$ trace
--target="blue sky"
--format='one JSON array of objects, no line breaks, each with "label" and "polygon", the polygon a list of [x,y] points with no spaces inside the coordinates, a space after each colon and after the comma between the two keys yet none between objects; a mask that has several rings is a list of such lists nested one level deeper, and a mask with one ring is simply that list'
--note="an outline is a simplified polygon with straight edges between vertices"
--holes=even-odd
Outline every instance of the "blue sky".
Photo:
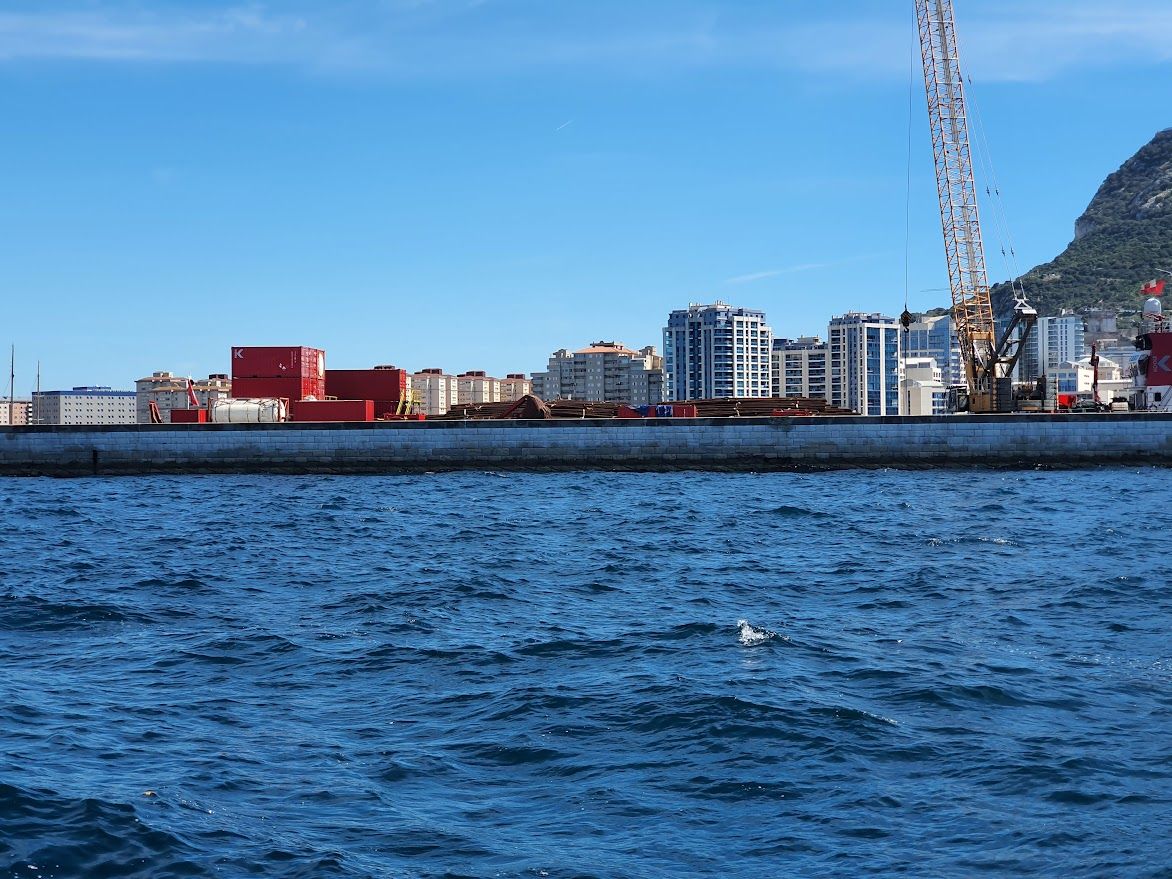
[{"label": "blue sky", "polygon": [[[287,0],[267,3],[8,0],[0,8],[0,319],[17,347],[17,392],[28,393],[38,359],[45,389],[91,383],[125,387],[156,368],[196,375],[225,370],[233,344],[311,344],[328,348],[330,365],[533,372],[553,350],[605,339],[658,346],[667,311],[694,301],[722,300],[765,310],[778,335],[824,333],[829,315],[855,309],[900,313],[904,299],[909,90],[912,110],[910,300],[913,309],[946,305],[947,293],[919,68],[910,69],[914,37],[912,0],[407,0]],[[1167,108],[1172,76],[1172,10],[1165,2],[1086,0],[955,0],[965,61],[1022,271],[1059,253],[1100,181],[1171,120]],[[985,206],[992,279],[1008,277]]]}]

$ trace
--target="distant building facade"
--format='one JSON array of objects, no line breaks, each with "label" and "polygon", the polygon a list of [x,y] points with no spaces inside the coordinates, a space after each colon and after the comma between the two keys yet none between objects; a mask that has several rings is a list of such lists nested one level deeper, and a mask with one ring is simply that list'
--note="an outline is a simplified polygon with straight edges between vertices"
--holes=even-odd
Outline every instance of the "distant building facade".
[{"label": "distant building facade", "polygon": [[772,395],[772,329],[767,325],[765,312],[731,306],[719,301],[711,305],[696,304],[670,313],[664,333],[664,356],[667,399],[678,400],[738,397],[768,397]]},{"label": "distant building facade", "polygon": [[947,386],[964,386],[967,380],[961,356],[959,341],[951,314],[926,316],[910,324],[904,336],[903,355],[906,360],[932,358],[941,373],[940,380]]},{"label": "distant building facade", "polygon": [[775,397],[797,397],[827,399],[827,343],[816,336],[808,336],[795,339],[774,339],[772,345],[771,376],[771,395]]},{"label": "distant building facade", "polygon": [[410,381],[412,390],[417,397],[424,413],[430,416],[444,415],[459,402],[457,377],[445,373],[440,368],[429,368],[414,374]]},{"label": "distant building facade", "polygon": [[105,386],[80,386],[70,390],[38,392],[33,392],[30,418],[34,424],[59,425],[77,424],[84,425],[117,424],[131,424],[136,422],[136,391],[117,391]]},{"label": "distant building facade", "polygon": [[563,348],[551,354],[546,371],[533,374],[532,393],[544,400],[573,400],[622,403],[629,405],[650,405],[662,402],[664,398],[664,373],[663,360],[652,345],[635,351],[617,342],[600,341],[572,353]]},{"label": "distant building facade", "polygon": [[4,398],[0,403],[0,426],[16,426],[29,424],[31,401]]},{"label": "distant building facade", "polygon": [[851,410],[863,415],[899,415],[902,411],[900,395],[902,374],[901,327],[895,319],[876,313],[851,312],[831,319],[828,329],[828,351],[829,357],[828,390],[831,405]]},{"label": "distant building facade", "polygon": [[151,423],[150,403],[154,402],[159,409],[163,423],[170,423],[170,413],[172,409],[209,408],[211,401],[231,397],[231,382],[227,374],[212,374],[205,380],[194,380],[193,389],[199,405],[193,407],[188,392],[188,378],[174,375],[165,371],[160,371],[136,381],[136,419],[138,423]]},{"label": "distant building facade", "polygon": [[1090,343],[1095,342],[1103,343],[1104,341],[1117,342],[1119,334],[1118,313],[1114,310],[1102,308],[1094,308],[1084,311],[1085,333],[1085,341],[1088,347]]}]

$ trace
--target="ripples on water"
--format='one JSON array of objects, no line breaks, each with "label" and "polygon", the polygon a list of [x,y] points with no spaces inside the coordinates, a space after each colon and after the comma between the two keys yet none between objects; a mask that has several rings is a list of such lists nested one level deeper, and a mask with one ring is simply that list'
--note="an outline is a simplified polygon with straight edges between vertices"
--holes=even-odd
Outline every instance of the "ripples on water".
[{"label": "ripples on water", "polygon": [[1070,472],[855,472],[809,475],[454,474],[377,478],[219,477],[0,481],[0,760],[0,864],[10,876],[552,877],[799,876],[1172,876],[1172,672],[1167,544],[1168,470]]}]

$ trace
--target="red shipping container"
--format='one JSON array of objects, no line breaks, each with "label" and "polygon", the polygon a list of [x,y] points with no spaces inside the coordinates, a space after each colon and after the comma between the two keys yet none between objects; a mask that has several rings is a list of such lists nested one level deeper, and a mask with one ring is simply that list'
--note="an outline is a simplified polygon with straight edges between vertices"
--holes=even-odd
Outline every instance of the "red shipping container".
[{"label": "red shipping container", "polygon": [[173,424],[182,424],[207,423],[208,415],[208,410],[200,408],[196,409],[172,409],[170,412],[170,422]]},{"label": "red shipping container", "polygon": [[288,398],[291,402],[309,397],[320,399],[325,397],[324,380],[298,377],[288,378],[232,378],[232,397],[237,398]]},{"label": "red shipping container", "polygon": [[639,418],[643,417],[641,413],[635,409],[625,404],[620,404],[617,411],[617,417],[626,419]]},{"label": "red shipping container", "polygon": [[374,420],[374,403],[369,400],[302,400],[291,403],[291,420],[295,422],[350,422]]},{"label": "red shipping container", "polygon": [[232,378],[267,378],[296,377],[322,379],[325,374],[325,353],[323,349],[295,346],[277,347],[235,347],[231,348]]},{"label": "red shipping container", "polygon": [[693,418],[697,417],[697,408],[695,404],[690,404],[672,403],[673,417],[680,417]]},{"label": "red shipping container", "polygon": [[399,400],[404,397],[408,386],[407,371],[400,369],[371,369],[367,370],[325,370],[325,395],[344,399]]}]

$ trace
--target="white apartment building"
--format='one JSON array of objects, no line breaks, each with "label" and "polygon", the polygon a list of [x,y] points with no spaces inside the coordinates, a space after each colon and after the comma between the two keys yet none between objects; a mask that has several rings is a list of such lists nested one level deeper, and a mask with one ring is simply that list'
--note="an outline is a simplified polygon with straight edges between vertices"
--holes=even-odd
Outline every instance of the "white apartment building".
[{"label": "white apartment building", "polygon": [[1087,355],[1085,340],[1085,325],[1082,315],[1067,312],[1062,315],[1038,318],[1037,323],[1026,342],[1019,367],[1021,380],[1032,381],[1059,368],[1065,363],[1077,363]]},{"label": "white apartment building", "polygon": [[417,396],[424,413],[429,416],[436,416],[445,414],[459,402],[457,377],[444,373],[442,369],[431,368],[422,370],[411,377],[411,389]]},{"label": "white apartment building", "polygon": [[532,383],[524,373],[513,373],[500,380],[500,398],[502,402],[519,400],[523,397],[532,393]]},{"label": "white apartment building", "polygon": [[773,332],[767,324],[764,312],[736,307],[718,301],[712,305],[691,304],[688,308],[672,311],[664,330],[665,400],[681,400],[738,397],[770,397],[772,393],[771,365]]},{"label": "white apartment building", "polygon": [[62,425],[75,424],[93,425],[100,424],[132,424],[136,422],[136,391],[116,391],[104,386],[81,386],[65,391],[33,392],[30,418],[34,424]]},{"label": "white apartment building", "polygon": [[819,399],[827,399],[827,344],[816,336],[804,336],[795,340],[774,338],[772,348],[771,375],[771,395],[775,397],[799,397]]},{"label": "white apartment building", "polygon": [[900,387],[903,373],[901,339],[902,329],[896,319],[876,313],[851,312],[831,319],[828,329],[828,352],[829,356],[828,391],[831,405],[851,410],[863,415],[903,415]]},{"label": "white apartment building", "polygon": [[902,391],[903,414],[914,415],[940,415],[947,414],[948,385],[942,380],[943,373],[933,358],[919,357],[905,357],[903,361],[904,369],[904,376],[901,383]]},{"label": "white apartment building", "polygon": [[468,371],[457,376],[457,403],[464,404],[494,403],[501,401],[501,389],[500,380],[489,376],[483,371]]},{"label": "white apartment building", "polygon": [[31,401],[4,398],[0,403],[0,426],[16,426],[29,424]]},{"label": "white apartment building", "polygon": [[622,403],[633,406],[658,404],[664,400],[664,379],[663,360],[652,345],[635,351],[618,342],[599,341],[572,353],[562,348],[551,355],[545,372],[533,373],[532,392],[544,400],[574,400]]},{"label": "white apartment building", "polygon": [[174,375],[165,371],[159,371],[136,381],[136,419],[138,423],[151,423],[149,403],[153,401],[158,406],[163,423],[170,423],[170,413],[172,409],[209,408],[211,401],[231,397],[231,382],[227,374],[213,374],[204,380],[195,380],[193,389],[199,405],[193,407],[188,394],[188,378]]}]

